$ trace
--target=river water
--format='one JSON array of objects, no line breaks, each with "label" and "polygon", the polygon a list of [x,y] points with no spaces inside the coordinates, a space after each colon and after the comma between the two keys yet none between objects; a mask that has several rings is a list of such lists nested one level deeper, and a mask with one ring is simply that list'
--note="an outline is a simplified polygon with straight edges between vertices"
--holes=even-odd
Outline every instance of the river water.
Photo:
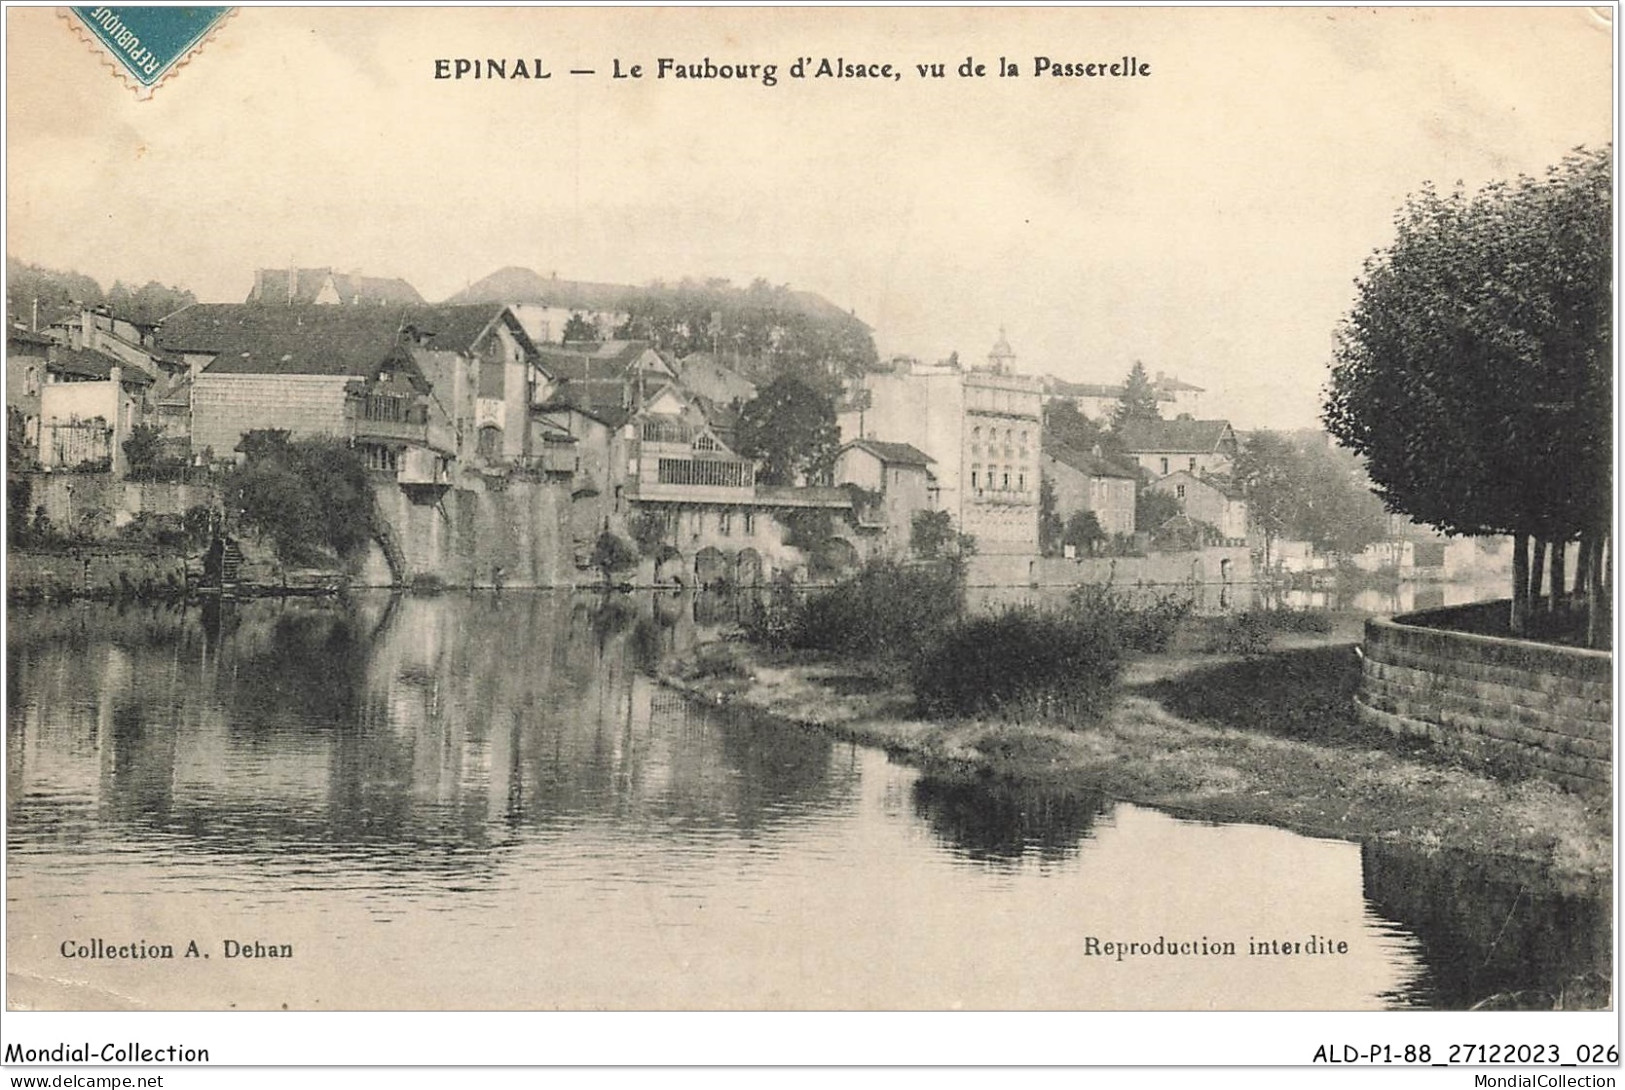
[{"label": "river water", "polygon": [[[260,601],[215,607],[78,605],[11,612],[7,644],[7,935],[11,1002],[39,1008],[279,1009],[1347,1009],[1469,1006],[1495,993],[1554,989],[1610,964],[1606,898],[1545,893],[1489,864],[1394,853],[1257,826],[1195,822],[1092,795],[930,779],[876,751],[687,701],[650,680],[653,662],[729,618],[726,598],[543,594],[396,596],[378,593],[342,602]],[[95,941],[175,957],[97,958]]]}]

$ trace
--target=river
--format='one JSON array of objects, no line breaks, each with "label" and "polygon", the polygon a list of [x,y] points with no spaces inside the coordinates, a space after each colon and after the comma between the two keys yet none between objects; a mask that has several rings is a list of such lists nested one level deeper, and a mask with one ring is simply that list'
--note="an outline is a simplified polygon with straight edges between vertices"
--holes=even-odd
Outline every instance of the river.
[{"label": "river", "polygon": [[[210,607],[81,605],[11,610],[7,644],[7,936],[12,1003],[46,1009],[1297,1009],[1464,1008],[1496,993],[1554,988],[1610,963],[1606,898],[1547,894],[1488,863],[1396,853],[1259,826],[1196,822],[1094,795],[932,779],[873,750],[688,701],[651,679],[653,664],[729,619],[727,598],[529,593],[396,596],[378,592],[344,601],[266,600]],[[96,957],[97,950],[164,952],[170,957]]]}]

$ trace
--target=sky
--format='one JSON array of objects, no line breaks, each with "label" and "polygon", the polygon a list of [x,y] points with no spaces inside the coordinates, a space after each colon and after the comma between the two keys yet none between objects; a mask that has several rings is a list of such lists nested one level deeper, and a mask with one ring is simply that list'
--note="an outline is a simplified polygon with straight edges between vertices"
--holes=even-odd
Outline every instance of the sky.
[{"label": "sky", "polygon": [[[1390,240],[1394,215],[1409,192],[1541,173],[1576,145],[1602,146],[1612,137],[1612,29],[1607,8],[1455,8],[637,9],[240,8],[150,99],[138,100],[54,8],[11,8],[6,11],[6,250],[22,260],[137,284],[153,279],[191,289],[204,301],[241,301],[257,267],[301,264],[406,278],[433,302],[506,265],[620,284],[717,276],[816,291],[871,324],[881,353],[980,360],[1004,328],[1021,370],[1079,381],[1116,382],[1136,360],[1205,388],[1200,415],[1228,417],[1238,428],[1313,426],[1339,320],[1348,310],[1363,260]],[[435,80],[435,59],[541,57],[550,80]],[[777,81],[655,79],[658,60],[776,65]],[[1144,77],[1035,77],[1034,57],[1075,64],[1132,57]],[[892,64],[902,79],[790,78],[791,61]],[[613,79],[614,62],[643,65],[643,79]],[[942,79],[918,75],[916,64],[943,63]],[[958,76],[967,57],[987,74]],[[1020,75],[998,76],[1001,55]]]}]

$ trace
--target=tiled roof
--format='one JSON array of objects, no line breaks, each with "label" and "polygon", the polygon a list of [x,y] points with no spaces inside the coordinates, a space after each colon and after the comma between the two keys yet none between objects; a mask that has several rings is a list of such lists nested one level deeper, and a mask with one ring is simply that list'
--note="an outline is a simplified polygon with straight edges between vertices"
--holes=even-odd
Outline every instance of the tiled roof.
[{"label": "tiled roof", "polygon": [[294,286],[291,300],[289,290],[290,270],[286,268],[256,270],[256,282],[247,301],[259,305],[289,305],[314,304],[330,277],[342,304],[405,305],[422,305],[424,301],[416,289],[402,279],[371,277],[358,274],[337,273],[330,267],[292,269]]},{"label": "tiled roof", "polygon": [[[265,373],[369,376],[400,342],[404,331],[415,330],[424,337],[422,347],[432,351],[468,352],[488,326],[501,314],[501,308],[485,304],[462,307],[355,307],[321,306],[269,307],[244,304],[199,304],[172,315],[158,331],[158,344],[167,351],[215,354],[207,370],[212,374]],[[515,332],[528,345],[522,331]]]},{"label": "tiled roof", "polygon": [[7,330],[7,345],[14,344],[31,347],[48,347],[59,343],[53,339],[42,334],[23,329],[12,327]]},{"label": "tiled roof", "polygon": [[809,486],[779,486],[757,485],[755,491],[755,503],[763,506],[841,508],[850,509],[853,504],[851,493],[846,489],[839,487]]},{"label": "tiled roof", "polygon": [[565,346],[543,345],[537,347],[538,360],[543,370],[554,377],[562,380],[583,381],[591,377],[594,383],[611,375],[619,377],[650,347],[645,341],[607,341],[595,344],[582,344]]},{"label": "tiled roof", "polygon": [[887,442],[865,439],[849,442],[843,449],[862,449],[872,454],[884,463],[899,465],[927,466],[935,463],[933,458],[907,443]]},{"label": "tiled roof", "polygon": [[[1121,398],[1125,387],[1121,384],[1078,383],[1049,377],[1046,381],[1048,391],[1055,396],[1070,398],[1088,397],[1103,398]],[[1156,399],[1162,401],[1174,401],[1174,394],[1167,389],[1153,388],[1153,394]]]},{"label": "tiled roof", "polygon": [[586,396],[588,392],[581,385],[566,383],[554,391],[547,402],[535,408],[541,412],[570,410],[589,417],[613,429],[621,427],[631,416],[631,411],[619,402],[619,383],[616,387],[614,400],[606,399],[599,400]]},{"label": "tiled roof", "polygon": [[149,384],[153,381],[146,373],[136,367],[119,364],[118,360],[95,351],[60,347],[53,351],[46,368],[47,372],[89,379],[109,379],[112,366],[121,366],[121,381]]},{"label": "tiled roof", "polygon": [[729,431],[737,427],[740,415],[731,404],[725,404],[699,394],[690,394],[691,400],[700,410],[709,425],[714,428]]},{"label": "tiled roof", "polygon": [[1046,444],[1044,448],[1045,454],[1087,476],[1116,478],[1137,479],[1137,474],[1102,457],[1059,444]]},{"label": "tiled roof", "polygon": [[1209,453],[1215,451],[1230,432],[1230,426],[1226,420],[1198,420],[1180,419],[1171,421],[1161,420],[1139,420],[1126,422],[1117,433],[1124,449],[1132,453]]}]

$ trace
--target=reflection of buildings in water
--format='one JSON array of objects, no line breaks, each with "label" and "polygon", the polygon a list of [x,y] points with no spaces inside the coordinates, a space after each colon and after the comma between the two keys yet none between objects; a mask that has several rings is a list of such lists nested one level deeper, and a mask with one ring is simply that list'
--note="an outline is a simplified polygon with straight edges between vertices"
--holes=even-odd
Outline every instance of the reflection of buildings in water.
[{"label": "reflection of buildings in water", "polygon": [[1045,860],[1061,859],[1073,854],[1108,807],[1104,796],[1095,792],[1079,792],[1006,782],[950,781],[922,777],[913,784],[913,807],[945,844],[973,860],[993,862],[1015,862],[1032,853]]},{"label": "reflection of buildings in water", "polygon": [[1404,1005],[1463,1010],[1480,1003],[1570,1009],[1606,1008],[1611,1000],[1612,928],[1611,889],[1601,882],[1584,891],[1559,891],[1530,867],[1525,875],[1514,862],[1429,854],[1366,843],[1362,848],[1363,890],[1371,909],[1407,928],[1421,940],[1425,974],[1395,999]]},{"label": "reflection of buildings in water", "polygon": [[646,676],[633,653],[640,632],[694,630],[689,598],[669,629],[659,629],[653,599],[512,593],[421,598],[363,595],[350,605],[246,601],[204,622],[197,610],[119,618],[107,607],[87,607],[96,617],[74,627],[52,614],[30,631],[27,618],[14,616],[8,749],[11,798],[29,798],[20,820],[59,821],[65,782],[112,829],[180,835],[182,848],[256,855],[305,845],[372,850],[380,867],[440,866],[431,857],[451,845],[487,850],[521,827],[573,819],[651,827],[682,826],[741,831],[769,827],[842,797],[844,778],[831,772],[830,743],[817,735],[779,731],[690,704]]}]

